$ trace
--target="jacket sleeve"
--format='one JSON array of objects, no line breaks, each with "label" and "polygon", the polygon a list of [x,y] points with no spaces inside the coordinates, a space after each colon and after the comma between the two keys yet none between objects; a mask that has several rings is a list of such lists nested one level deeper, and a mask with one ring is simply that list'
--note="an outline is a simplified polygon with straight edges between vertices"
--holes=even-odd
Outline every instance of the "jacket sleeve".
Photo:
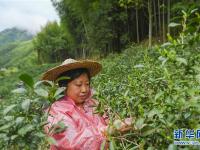
[{"label": "jacket sleeve", "polygon": [[95,131],[93,131],[97,129],[93,128],[95,127],[89,126],[86,127],[80,124],[77,124],[70,115],[61,113],[57,113],[57,114],[48,117],[48,119],[49,123],[50,123],[46,129],[47,132],[52,125],[57,123],[60,121],[64,123],[66,127],[67,128],[63,131],[59,133],[54,133],[54,131],[52,131],[48,134],[56,140],[56,145],[52,145],[50,149],[53,150],[81,150],[99,150],[101,146],[101,144],[106,140],[99,132],[99,134]]}]

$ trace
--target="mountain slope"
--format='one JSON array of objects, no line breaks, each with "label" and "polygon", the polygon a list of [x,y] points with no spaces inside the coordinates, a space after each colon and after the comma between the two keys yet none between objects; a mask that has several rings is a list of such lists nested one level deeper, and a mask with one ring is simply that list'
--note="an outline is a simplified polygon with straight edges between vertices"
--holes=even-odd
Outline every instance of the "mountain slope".
[{"label": "mountain slope", "polygon": [[33,49],[32,41],[30,39],[29,41],[25,41],[11,44],[7,46],[9,47],[13,46],[14,48],[10,50],[3,54],[3,56],[1,59],[2,54],[1,56],[2,51],[0,51],[0,66],[7,67],[15,66],[16,67],[21,67],[27,65],[36,64],[36,53]]},{"label": "mountain slope", "polygon": [[0,32],[0,46],[5,45],[12,42],[20,41],[24,41],[32,39],[33,35],[32,35],[25,30],[18,29],[14,27],[15,28],[6,29]]},{"label": "mountain slope", "polygon": [[32,40],[27,41],[19,42],[10,43],[1,47],[0,48],[0,68],[5,67],[10,67],[14,66],[17,67],[26,65],[31,64],[36,64],[36,53],[33,49]]},{"label": "mountain slope", "polygon": [[33,61],[36,61],[36,54],[33,50],[33,47],[31,39],[33,38],[33,35],[24,30],[22,30],[15,28],[10,28],[12,29],[7,29],[1,32],[0,33],[0,68],[4,67],[19,66],[22,64],[29,62],[30,63],[36,63]]},{"label": "mountain slope", "polygon": [[0,33],[0,43],[3,45],[0,45],[0,86],[1,84],[0,91],[0,97],[4,95],[4,96],[8,96],[11,94],[7,94],[16,87],[17,82],[19,82],[18,76],[23,72],[27,72],[27,69],[34,70],[32,66],[36,65],[37,63],[37,58],[36,51],[34,51],[32,41],[30,36],[25,32],[13,29],[12,30],[8,29]]}]

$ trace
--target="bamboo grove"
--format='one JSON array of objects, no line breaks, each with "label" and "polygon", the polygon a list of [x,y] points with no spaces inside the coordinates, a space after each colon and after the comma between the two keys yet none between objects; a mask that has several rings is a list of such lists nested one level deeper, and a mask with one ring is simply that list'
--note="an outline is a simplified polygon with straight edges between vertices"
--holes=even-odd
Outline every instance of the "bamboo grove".
[{"label": "bamboo grove", "polygon": [[161,43],[166,41],[166,37],[168,33],[175,35],[182,29],[178,27],[171,29],[169,24],[179,22],[182,15],[182,10],[189,12],[195,8],[199,8],[200,6],[199,0],[192,0],[188,1],[184,0],[121,0],[84,0],[80,1],[66,0],[51,0],[60,17],[60,24],[53,22],[49,22],[37,35],[34,41],[34,47],[38,54],[38,59],[40,63],[51,62],[58,62],[67,57],[78,58],[99,57],[104,57],[111,53],[115,52],[120,53],[130,44],[143,42],[150,47],[151,47],[153,43]]}]

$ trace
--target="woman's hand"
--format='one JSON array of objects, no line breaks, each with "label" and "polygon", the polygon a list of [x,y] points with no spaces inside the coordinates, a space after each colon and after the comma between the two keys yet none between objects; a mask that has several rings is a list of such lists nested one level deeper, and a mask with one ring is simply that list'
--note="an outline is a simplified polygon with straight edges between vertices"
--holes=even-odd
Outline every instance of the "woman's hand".
[{"label": "woman's hand", "polygon": [[122,121],[123,120],[115,120],[113,124],[113,125],[117,130],[118,131],[122,133],[126,132],[132,129],[133,129],[132,122],[133,124],[133,118],[126,118]]},{"label": "woman's hand", "polygon": [[123,122],[122,120],[122,124],[120,129],[117,130],[120,131],[122,133],[126,132],[133,129],[132,122],[133,124],[133,119],[131,118],[126,118]]},{"label": "woman's hand", "polygon": [[121,119],[114,120],[113,124],[106,127],[106,129],[102,132],[105,137],[109,137],[107,136],[112,135],[118,132],[123,133],[128,132],[126,131],[134,130],[134,126],[133,125],[134,120],[131,116],[130,118],[126,118],[123,120],[119,120]]}]

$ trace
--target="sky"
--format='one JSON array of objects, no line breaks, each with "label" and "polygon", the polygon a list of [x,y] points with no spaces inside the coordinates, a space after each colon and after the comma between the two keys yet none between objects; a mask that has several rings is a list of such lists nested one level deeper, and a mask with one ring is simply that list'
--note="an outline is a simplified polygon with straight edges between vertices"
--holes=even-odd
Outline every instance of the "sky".
[{"label": "sky", "polygon": [[55,9],[52,5],[51,0],[0,0],[0,32],[5,29],[15,27],[17,27],[21,29],[25,29],[34,34],[40,31],[42,26],[46,26],[44,25],[49,21],[55,21],[59,22],[59,18]]}]

